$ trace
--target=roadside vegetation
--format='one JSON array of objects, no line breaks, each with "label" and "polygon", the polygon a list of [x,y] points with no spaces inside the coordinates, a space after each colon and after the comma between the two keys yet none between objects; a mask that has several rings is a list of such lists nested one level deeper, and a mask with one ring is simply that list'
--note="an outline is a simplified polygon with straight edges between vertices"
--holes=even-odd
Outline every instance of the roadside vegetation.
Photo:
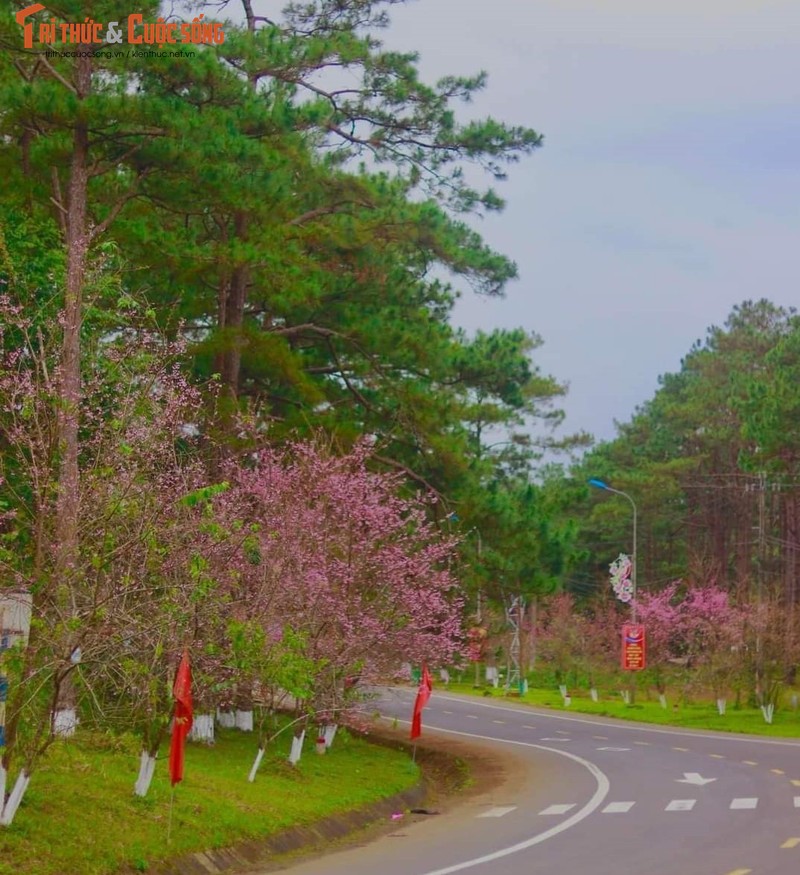
[{"label": "roadside vegetation", "polygon": [[[79,726],[102,733],[131,732],[140,742],[136,796],[146,798],[173,712],[173,678],[184,653],[191,664],[195,736],[210,742],[219,726],[252,732],[255,779],[269,766],[267,724],[259,724],[256,702],[269,714],[290,699],[295,710],[293,762],[321,735],[349,722],[362,703],[361,690],[379,677],[408,675],[407,662],[452,663],[462,650],[470,561],[482,550],[474,527],[480,514],[495,519],[494,554],[539,560],[546,515],[529,464],[562,417],[555,404],[567,389],[533,361],[542,339],[529,327],[463,333],[451,319],[460,294],[499,298],[518,272],[512,260],[487,245],[469,223],[504,206],[493,186],[543,142],[537,131],[491,118],[459,117],[487,82],[484,72],[423,82],[415,53],[386,50],[381,39],[396,0],[289,0],[264,17],[249,3],[180,2],[174,6],[147,0],[132,13],[117,0],[94,3],[83,34],[115,24],[147,45],[159,16],[184,17],[197,38],[190,52],[67,51],[58,36],[80,31],[86,3],[66,0],[53,10],[16,0],[0,9],[0,594],[0,829],[25,829],[39,809],[26,803],[49,759]],[[501,469],[515,474],[487,497]],[[494,452],[492,427],[509,435]],[[76,791],[94,777],[76,773]]]},{"label": "roadside vegetation", "polygon": [[[341,730],[333,746],[324,756],[308,755],[295,767],[286,762],[292,732],[285,733],[268,747],[263,770],[252,784],[246,781],[254,753],[254,737],[237,730],[219,730],[216,745],[190,744],[186,750],[186,779],[176,789],[170,826],[171,787],[166,767],[160,763],[146,799],[131,794],[131,783],[138,767],[139,745],[136,737],[79,730],[70,740],[56,743],[36,776],[13,828],[0,833],[0,873],[26,875],[107,875],[125,866],[143,873],[159,861],[196,851],[232,846],[238,841],[263,839],[291,826],[311,824],[329,815],[356,809],[414,786],[420,774],[406,753],[374,744]],[[169,747],[165,744],[158,757],[166,757]]]},{"label": "roadside vegetation", "polygon": [[680,690],[675,690],[675,697],[667,696],[675,703],[664,709],[652,691],[643,690],[643,679],[639,681],[639,689],[634,704],[626,704],[622,698],[623,690],[601,689],[596,702],[591,699],[587,689],[568,688],[570,704],[566,705],[557,686],[534,686],[543,682],[542,676],[532,675],[527,692],[522,694],[517,691],[508,692],[502,687],[483,686],[479,688],[468,682],[452,682],[446,687],[449,691],[468,694],[505,702],[553,709],[565,714],[576,713],[669,726],[800,739],[800,709],[791,701],[795,691],[786,690],[770,724],[765,722],[760,708],[750,705],[732,705],[720,716],[715,701],[709,696],[698,696],[690,701],[681,701]]},{"label": "roadside vegetation", "polygon": [[[535,364],[542,340],[531,326],[464,332],[453,321],[460,295],[500,298],[518,273],[513,261],[487,245],[472,225],[505,205],[494,188],[512,164],[540,149],[542,134],[494,118],[460,117],[487,82],[483,72],[423,82],[416,54],[385,50],[381,38],[396,0],[305,0],[259,16],[251,3],[179,2],[168,11],[226,36],[185,53],[59,52],[29,39],[85,20],[85,2],[63,0],[55,11],[17,0],[0,9],[0,644],[0,835],[17,863],[75,851],[51,871],[80,873],[95,829],[72,821],[84,793],[107,791],[93,806],[123,824],[108,828],[122,842],[126,815],[163,803],[163,770],[155,767],[173,717],[172,683],[184,652],[191,658],[195,737],[218,746],[190,751],[185,792],[207,813],[193,765],[219,783],[248,744],[255,785],[242,787],[245,809],[266,777],[300,781],[307,767],[301,751],[357,714],[364,686],[407,675],[412,665],[461,666],[466,656],[504,663],[513,649],[508,618],[515,617],[520,666],[545,666],[577,710],[583,688],[606,691],[590,708],[649,715],[648,688],[664,715],[690,715],[699,690],[709,690],[722,724],[732,728],[753,709],[771,732],[789,724],[800,653],[800,320],[767,300],[745,302],[695,346],[613,440],[596,446],[568,470],[551,459],[592,444],[589,435],[553,436],[566,386]],[[608,567],[635,552],[639,617],[646,627],[649,680],[635,688],[618,674],[620,626],[631,614],[609,597]],[[270,743],[270,719],[292,700],[295,778]],[[215,820],[213,842],[233,841],[254,823],[245,815]],[[131,14],[119,0],[92,3],[97,28]],[[156,0],[143,0],[136,12],[150,29],[167,7]],[[599,477],[639,509],[633,532],[629,503],[586,486]],[[109,866],[129,853],[110,846],[98,852]],[[155,854],[156,839],[145,838],[136,855]],[[50,816],[55,799],[76,800]]]}]

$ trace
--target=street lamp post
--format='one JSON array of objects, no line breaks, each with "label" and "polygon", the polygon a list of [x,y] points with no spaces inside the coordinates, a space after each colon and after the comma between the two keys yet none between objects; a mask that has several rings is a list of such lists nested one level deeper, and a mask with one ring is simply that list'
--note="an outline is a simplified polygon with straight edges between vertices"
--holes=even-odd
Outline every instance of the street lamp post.
[{"label": "street lamp post", "polygon": [[638,558],[637,545],[637,507],[631,496],[625,492],[611,487],[603,481],[597,478],[592,478],[587,481],[593,487],[613,493],[625,497],[631,504],[633,511],[633,552],[631,564],[632,602],[632,621],[635,625],[637,621],[637,562]]}]

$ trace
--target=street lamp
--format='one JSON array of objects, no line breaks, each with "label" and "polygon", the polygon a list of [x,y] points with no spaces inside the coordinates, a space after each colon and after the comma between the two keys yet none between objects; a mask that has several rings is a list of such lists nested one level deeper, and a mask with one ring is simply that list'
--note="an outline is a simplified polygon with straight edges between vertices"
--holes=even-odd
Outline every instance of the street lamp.
[{"label": "street lamp", "polygon": [[630,495],[623,491],[615,489],[611,487],[603,481],[597,478],[589,478],[588,483],[593,487],[613,493],[625,497],[630,503],[633,509],[633,552],[631,566],[632,600],[632,622],[636,625],[637,615],[636,599],[637,594],[637,507]]}]

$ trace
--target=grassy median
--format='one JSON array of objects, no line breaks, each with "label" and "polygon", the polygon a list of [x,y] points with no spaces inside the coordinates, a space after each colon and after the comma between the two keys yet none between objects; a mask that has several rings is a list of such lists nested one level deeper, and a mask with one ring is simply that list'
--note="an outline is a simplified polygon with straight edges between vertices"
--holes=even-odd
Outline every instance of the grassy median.
[{"label": "grassy median", "polygon": [[171,791],[167,769],[168,744],[162,749],[148,797],[139,800],[132,792],[140,758],[137,739],[80,731],[72,741],[57,743],[34,776],[12,827],[0,830],[0,873],[20,875],[99,875],[114,872],[125,865],[144,872],[155,862],[195,851],[228,846],[242,840],[266,837],[290,826],[309,824],[326,816],[360,807],[413,786],[419,779],[418,769],[405,754],[339,731],[332,748],[321,757],[307,740],[302,761],[294,768],[286,762],[290,740],[286,735],[267,750],[254,784],[246,781],[256,750],[254,734],[222,729],[214,746],[187,744],[184,782],[176,787],[169,845],[167,841]]},{"label": "grassy median", "polygon": [[[571,712],[686,728],[722,731],[780,737],[800,737],[800,709],[791,706],[791,694],[785,693],[774,713],[772,724],[767,724],[760,709],[743,705],[737,706],[733,700],[728,701],[725,715],[720,715],[713,701],[699,697],[691,701],[681,701],[680,693],[673,691],[667,695],[667,708],[663,708],[650,689],[639,688],[632,704],[625,704],[619,693],[600,695],[598,703],[591,700],[588,691],[570,690],[571,703],[567,707],[558,689],[531,687],[522,697],[517,693],[507,694],[502,687],[496,689],[489,686],[477,688],[467,683],[451,683],[447,689],[451,691],[501,699],[560,711],[566,714]],[[439,685],[437,689],[444,692],[445,686]]]}]

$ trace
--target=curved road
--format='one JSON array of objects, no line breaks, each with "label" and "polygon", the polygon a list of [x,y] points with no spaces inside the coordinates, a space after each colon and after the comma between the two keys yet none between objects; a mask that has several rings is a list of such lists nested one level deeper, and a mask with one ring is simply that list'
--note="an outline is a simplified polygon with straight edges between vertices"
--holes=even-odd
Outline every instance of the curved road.
[{"label": "curved road", "polygon": [[[520,776],[489,796],[476,798],[448,814],[400,824],[395,832],[372,843],[289,868],[294,875],[449,875],[460,871],[472,875],[616,875],[628,871],[645,875],[798,875],[800,871],[800,741],[772,739],[655,727],[491,702],[435,691],[423,714],[423,734],[433,730],[506,748],[520,758]],[[416,690],[396,689],[387,692],[381,704],[382,713],[404,720],[410,717]]]}]

